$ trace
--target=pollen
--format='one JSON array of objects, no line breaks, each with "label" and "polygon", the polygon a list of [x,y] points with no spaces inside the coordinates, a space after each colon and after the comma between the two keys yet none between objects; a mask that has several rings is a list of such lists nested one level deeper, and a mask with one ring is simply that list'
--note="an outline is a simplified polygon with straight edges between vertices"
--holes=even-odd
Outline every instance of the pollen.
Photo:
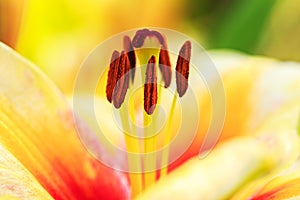
[{"label": "pollen", "polygon": [[158,97],[157,96],[157,82],[156,69],[156,65],[155,67],[156,60],[154,56],[152,56],[149,61],[147,66],[146,75],[146,80],[144,86],[144,108],[147,114],[149,115],[153,114],[154,110],[156,106]]},{"label": "pollen", "polygon": [[188,80],[190,63],[191,53],[191,43],[190,41],[186,41],[181,48],[179,54],[177,61],[176,68],[176,79],[177,91],[179,95],[179,97],[181,97],[186,93],[188,86]]},{"label": "pollen", "polygon": [[[147,64],[144,83],[144,110],[149,115],[153,114],[158,100],[159,95],[157,89],[157,76],[156,69],[158,65],[161,74],[161,78],[164,83],[164,87],[167,88],[171,85],[172,77],[172,68],[168,48],[167,41],[164,35],[155,30],[141,29],[136,32],[132,40],[128,35],[123,37],[123,50],[120,54],[118,51],[114,51],[111,58],[106,87],[106,92],[107,100],[114,105],[115,108],[120,108],[125,99],[126,94],[130,84],[130,79],[132,85],[134,83],[137,59],[136,55],[136,51],[144,48],[149,49],[146,43],[146,40],[150,39],[150,44],[155,46],[155,50],[159,54],[150,54],[145,64]],[[180,98],[185,94],[188,88],[188,80],[190,63],[191,53],[191,41],[186,41],[180,49],[176,65],[176,82],[177,92]],[[149,54],[151,51],[144,51],[145,54]],[[143,55],[143,51],[141,51]]]},{"label": "pollen", "polygon": [[106,95],[109,102],[113,104],[116,108],[120,108],[125,98],[126,93],[129,86],[129,77],[128,73],[130,70],[130,63],[129,59],[127,55],[128,54],[123,51],[122,50],[121,55],[118,51],[114,51],[112,55],[110,67],[108,74],[108,76],[106,88]]}]

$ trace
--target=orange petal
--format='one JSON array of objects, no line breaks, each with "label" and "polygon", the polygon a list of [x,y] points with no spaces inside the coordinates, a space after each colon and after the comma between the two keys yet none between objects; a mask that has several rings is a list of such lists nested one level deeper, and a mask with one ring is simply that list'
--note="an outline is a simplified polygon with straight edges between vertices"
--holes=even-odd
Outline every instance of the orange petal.
[{"label": "orange petal", "polygon": [[56,199],[125,199],[129,198],[128,178],[123,174],[115,171],[105,166],[91,156],[82,145],[77,136],[76,128],[73,122],[73,113],[61,94],[55,87],[37,68],[4,45],[0,43],[0,78],[1,82],[0,89],[0,143],[18,159],[32,174],[49,193]]}]

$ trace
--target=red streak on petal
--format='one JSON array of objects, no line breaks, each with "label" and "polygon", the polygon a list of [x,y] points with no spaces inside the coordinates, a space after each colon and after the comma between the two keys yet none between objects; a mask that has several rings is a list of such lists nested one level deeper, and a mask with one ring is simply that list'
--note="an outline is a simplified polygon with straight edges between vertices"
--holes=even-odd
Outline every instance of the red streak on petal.
[{"label": "red streak on petal", "polygon": [[[280,185],[270,190],[267,187],[272,184],[272,181],[268,184],[266,186],[263,190],[254,196],[249,199],[253,200],[257,200],[276,199],[284,199],[289,198],[300,195],[300,179],[298,178],[293,179],[293,180],[283,183]],[[277,178],[280,179],[280,177]]]}]

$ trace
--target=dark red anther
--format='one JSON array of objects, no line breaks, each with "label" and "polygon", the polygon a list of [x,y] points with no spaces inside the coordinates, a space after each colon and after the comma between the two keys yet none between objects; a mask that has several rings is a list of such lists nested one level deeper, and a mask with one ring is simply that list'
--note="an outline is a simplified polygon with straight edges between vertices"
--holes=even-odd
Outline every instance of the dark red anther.
[{"label": "dark red anther", "polygon": [[110,103],[112,102],[112,97],[113,91],[117,82],[118,72],[119,63],[120,59],[120,53],[118,51],[114,51],[111,58],[109,71],[108,74],[106,89],[106,94],[107,98]]},{"label": "dark red anther", "polygon": [[112,101],[115,107],[116,108],[120,108],[120,107],[124,101],[128,87],[129,87],[129,77],[130,63],[129,59],[127,55],[123,50],[120,57],[120,59],[118,69],[117,82],[113,92]]},{"label": "dark red anther", "polygon": [[172,74],[170,59],[169,54],[167,48],[168,47],[165,47],[160,49],[159,62],[159,66],[162,76],[163,80],[165,84],[164,87],[167,88],[170,86]]},{"label": "dark red anther", "polygon": [[177,91],[179,95],[179,97],[182,97],[185,93],[188,87],[188,80],[190,63],[191,53],[191,43],[190,41],[186,41],[181,48],[179,54],[177,61],[176,68],[176,79]]},{"label": "dark red anther", "polygon": [[148,115],[154,114],[153,113],[154,111],[156,106],[158,97],[157,94],[157,83],[156,68],[155,64],[156,60],[155,61],[155,56],[152,56],[148,62],[148,63],[146,71],[146,78],[144,86],[144,109]]},{"label": "dark red anther", "polygon": [[128,56],[130,63],[130,78],[133,84],[134,80],[135,74],[136,61],[136,57],[133,46],[131,40],[129,36],[124,36],[123,41],[123,43],[124,49]]}]

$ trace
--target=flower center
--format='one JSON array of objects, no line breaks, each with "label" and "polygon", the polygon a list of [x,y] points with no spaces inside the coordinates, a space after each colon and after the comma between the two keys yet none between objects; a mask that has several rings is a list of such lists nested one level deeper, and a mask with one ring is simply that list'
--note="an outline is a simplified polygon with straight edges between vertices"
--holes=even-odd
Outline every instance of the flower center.
[{"label": "flower center", "polygon": [[[158,63],[165,89],[170,86],[172,74],[171,63],[166,40],[162,34],[156,31],[151,31],[147,29],[137,30],[132,42],[129,36],[124,36],[123,41],[124,50],[120,53],[116,51],[113,52],[111,59],[106,88],[106,92],[107,98],[110,103],[113,103],[116,108],[120,108],[124,101],[127,90],[129,87],[129,79],[134,83],[136,64],[136,54],[142,66],[147,64],[146,70],[142,70],[142,77],[145,81],[144,90],[144,109],[148,115],[154,114],[153,113],[158,100],[157,93],[157,81],[156,64]],[[178,57],[176,67],[176,81],[177,91],[180,97],[183,96],[188,88],[188,81],[191,52],[191,41],[186,41],[181,48]]]},{"label": "flower center", "polygon": [[[122,125],[124,130],[130,130],[130,135],[124,131],[124,135],[126,143],[126,147],[129,152],[144,153],[143,159],[128,156],[128,168],[141,169],[142,174],[136,173],[130,173],[130,177],[133,195],[140,193],[142,189],[146,189],[156,181],[156,170],[148,170],[157,168],[157,160],[155,152],[157,144],[156,145],[155,127],[158,122],[160,113],[156,111],[160,101],[160,97],[163,91],[162,84],[158,84],[158,79],[164,84],[164,88],[168,88],[172,80],[172,68],[166,39],[160,32],[143,29],[137,31],[132,39],[128,36],[123,36],[123,49],[121,52],[115,51],[112,53],[106,86],[106,96],[108,101],[113,104],[115,108],[119,109]],[[170,112],[166,125],[165,141],[164,142],[165,146],[168,146],[171,136],[171,126],[176,104],[177,95],[182,98],[188,89],[188,82],[191,52],[191,41],[186,41],[180,49],[175,69],[176,73],[176,83],[177,93],[174,94]],[[130,90],[136,78],[137,61],[139,61],[141,68],[141,78],[143,82],[143,100],[144,112],[143,121],[144,123],[142,141],[138,138],[138,131],[133,127],[130,128],[128,124],[128,116],[127,109],[128,103],[124,103],[127,91]],[[164,149],[162,157],[161,166],[167,166],[169,154],[169,148]],[[161,178],[167,174],[167,167],[163,167],[160,174]],[[135,111],[129,113],[132,120],[137,120],[134,115]],[[143,143],[144,150],[140,149],[141,143]],[[160,72],[158,74],[157,66]]]}]

